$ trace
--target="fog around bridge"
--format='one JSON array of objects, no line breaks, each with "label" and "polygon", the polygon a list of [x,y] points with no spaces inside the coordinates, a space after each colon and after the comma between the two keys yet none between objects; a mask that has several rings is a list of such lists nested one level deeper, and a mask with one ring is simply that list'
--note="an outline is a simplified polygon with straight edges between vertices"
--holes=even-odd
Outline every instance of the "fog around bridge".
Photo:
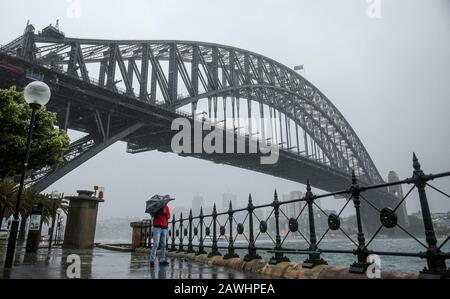
[{"label": "fog around bridge", "polygon": [[[106,39],[167,39],[207,41],[234,46],[259,53],[290,66],[305,64],[304,76],[317,86],[338,108],[355,130],[385,179],[390,170],[396,170],[402,178],[412,175],[412,151],[416,151],[425,172],[450,171],[450,123],[448,115],[450,111],[450,2],[446,0],[381,0],[380,18],[370,18],[367,13],[369,3],[364,0],[336,1],[292,1],[231,0],[227,1],[143,0],[118,1],[98,0],[53,0],[33,1],[3,1],[0,13],[0,43],[4,44],[21,34],[28,19],[40,30],[59,19],[61,28],[67,36]],[[48,191],[56,189],[71,195],[77,190],[99,185],[106,187],[107,202],[100,208],[100,218],[119,216],[144,216],[144,201],[155,193],[174,195],[177,199],[176,205],[190,207],[193,195],[202,195],[209,206],[215,201],[221,206],[223,193],[235,193],[238,197],[239,206],[243,206],[250,191],[258,204],[269,202],[276,187],[281,194],[296,190],[304,191],[304,186],[291,182],[248,171],[194,159],[159,153],[145,153],[133,156],[126,153],[126,145],[122,143],[111,147],[56,183]],[[430,204],[433,211],[450,211],[450,202],[430,190]],[[409,213],[419,208],[415,196],[407,202]],[[450,193],[448,181],[442,180],[434,185]],[[327,208],[336,209],[341,205],[331,204]]]}]

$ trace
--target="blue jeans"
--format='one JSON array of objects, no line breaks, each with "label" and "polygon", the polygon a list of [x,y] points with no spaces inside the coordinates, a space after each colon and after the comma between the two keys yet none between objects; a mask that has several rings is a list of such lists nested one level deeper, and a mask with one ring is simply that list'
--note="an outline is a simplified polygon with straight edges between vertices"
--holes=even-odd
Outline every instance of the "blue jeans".
[{"label": "blue jeans", "polygon": [[166,243],[167,229],[164,229],[155,227],[154,229],[153,227],[153,242],[151,251],[150,260],[152,262],[154,262],[156,258],[156,254],[158,247],[159,244],[160,246],[160,261],[162,262],[166,261],[165,250],[166,252]]}]

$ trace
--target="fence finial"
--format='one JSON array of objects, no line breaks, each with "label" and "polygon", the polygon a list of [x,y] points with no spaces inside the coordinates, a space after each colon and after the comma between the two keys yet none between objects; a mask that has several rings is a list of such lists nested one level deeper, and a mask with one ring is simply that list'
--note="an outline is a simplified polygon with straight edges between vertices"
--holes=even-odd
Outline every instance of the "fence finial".
[{"label": "fence finial", "polygon": [[415,152],[413,152],[413,166],[416,171],[419,171],[421,168],[421,166],[419,162]]},{"label": "fence finial", "polygon": [[192,218],[193,217],[192,208],[190,209],[189,218]]}]

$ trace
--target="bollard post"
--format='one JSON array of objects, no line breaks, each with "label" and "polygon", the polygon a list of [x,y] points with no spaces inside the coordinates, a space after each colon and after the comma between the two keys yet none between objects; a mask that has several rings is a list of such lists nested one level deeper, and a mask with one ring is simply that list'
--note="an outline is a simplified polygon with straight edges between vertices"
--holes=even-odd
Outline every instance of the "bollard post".
[{"label": "bollard post", "polygon": [[224,257],[224,259],[238,258],[240,256],[239,255],[235,253],[234,245],[233,226],[233,217],[234,213],[232,205],[232,201],[230,201],[229,206],[228,214],[229,228],[230,229],[229,238],[228,252]]},{"label": "bollard post", "polygon": [[445,259],[437,245],[437,240],[432,220],[432,218],[425,189],[427,179],[424,173],[421,169],[421,166],[415,153],[413,153],[413,163],[414,171],[413,175],[414,183],[418,191],[425,233],[426,241],[428,246],[426,256],[427,264],[428,268],[424,268],[419,274],[419,278],[428,279],[434,278],[435,279],[446,279],[450,278],[450,270],[447,268]]},{"label": "bollard post", "polygon": [[208,257],[221,256],[220,252],[218,251],[217,236],[217,213],[216,204],[214,204],[213,209],[212,215],[213,219],[213,233],[212,246],[212,250]]},{"label": "bollard post", "polygon": [[199,248],[197,253],[195,254],[197,255],[206,254],[206,252],[204,249],[203,241],[204,242],[203,234],[204,218],[203,213],[203,209],[201,206],[199,220],[200,231]]},{"label": "bollard post", "polygon": [[[281,250],[281,241],[280,230],[279,219],[280,211],[279,213],[280,205],[278,198],[277,192],[275,189],[273,205],[275,218],[276,232],[276,242],[274,250]],[[275,252],[275,255],[270,259],[269,264],[275,265],[282,262],[290,262],[289,258],[285,257],[283,253],[281,252]]]},{"label": "bollard post", "polygon": [[189,232],[188,239],[189,237],[188,248],[187,253],[194,253],[193,245],[192,240],[193,242],[192,230],[193,220],[192,209],[190,209],[189,218]]},{"label": "bollard post", "polygon": [[305,197],[306,202],[308,206],[309,223],[310,233],[310,245],[309,249],[310,251],[308,259],[305,260],[302,265],[303,268],[312,268],[318,265],[327,265],[327,262],[320,257],[320,253],[317,247],[317,241],[315,229],[314,211],[313,206],[315,198],[311,190],[311,186],[309,180],[307,182],[307,191]]},{"label": "bollard post", "polygon": [[254,207],[252,201],[252,197],[250,193],[249,197],[249,201],[247,209],[248,210],[249,228],[249,239],[248,254],[244,257],[244,261],[248,262],[257,259],[261,259],[261,258],[257,253],[255,245],[254,234],[253,215]]},{"label": "bollard post", "polygon": [[356,175],[354,169],[352,172],[352,184],[351,189],[352,197],[354,204],[356,215],[358,234],[358,247],[356,252],[357,256],[357,262],[355,262],[350,266],[349,273],[364,273],[368,270],[366,269],[372,264],[367,262],[367,258],[369,255],[365,246],[365,237],[363,232],[361,214],[360,207],[361,209],[360,194],[360,189],[357,180]]},{"label": "bollard post", "polygon": [[[175,227],[176,217],[177,216],[173,215],[172,224],[172,228],[171,235],[172,239],[171,246],[171,250],[169,250],[173,252],[176,251],[175,240],[176,235],[175,232]],[[152,244],[156,246],[158,245],[156,244]]]}]

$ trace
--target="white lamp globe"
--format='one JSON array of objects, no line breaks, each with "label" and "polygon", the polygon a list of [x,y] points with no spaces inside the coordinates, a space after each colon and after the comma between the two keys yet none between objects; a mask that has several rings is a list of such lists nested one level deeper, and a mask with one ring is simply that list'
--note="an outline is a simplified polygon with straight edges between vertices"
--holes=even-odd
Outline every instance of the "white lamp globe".
[{"label": "white lamp globe", "polygon": [[26,86],[24,92],[24,97],[27,103],[31,105],[36,105],[45,106],[49,101],[51,96],[51,92],[49,87],[48,86],[48,85],[43,82],[39,81],[34,81]]}]

